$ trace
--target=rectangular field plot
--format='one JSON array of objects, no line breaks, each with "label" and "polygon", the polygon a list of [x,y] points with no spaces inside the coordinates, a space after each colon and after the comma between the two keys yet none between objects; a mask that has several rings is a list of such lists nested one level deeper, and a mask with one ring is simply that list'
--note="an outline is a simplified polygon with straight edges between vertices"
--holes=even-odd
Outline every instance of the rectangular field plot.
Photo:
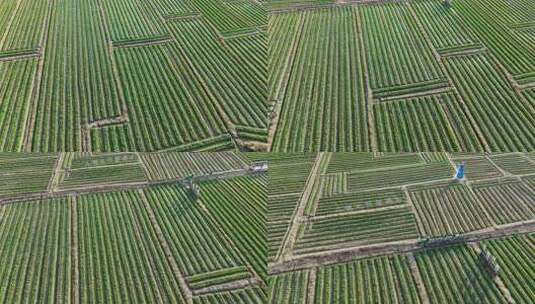
[{"label": "rectangular field plot", "polygon": [[467,27],[464,21],[455,10],[447,7],[442,2],[431,0],[419,0],[411,3],[411,6],[419,20],[426,30],[431,41],[436,50],[442,55],[476,49],[482,47],[475,36]]},{"label": "rectangular field plot", "polygon": [[331,197],[335,195],[342,194],[347,192],[347,172],[342,172],[338,173],[321,175],[320,180],[320,197]]},{"label": "rectangular field plot", "polygon": [[535,127],[535,112],[531,111],[523,100],[519,98],[508,82],[505,76],[497,67],[490,55],[474,55],[448,58],[444,61],[448,71],[454,83],[472,115],[477,122],[484,138],[489,147],[493,151],[519,151],[532,150],[535,146],[535,135],[532,131]]},{"label": "rectangular field plot", "polygon": [[103,0],[98,9],[102,12],[94,11],[98,14],[101,13],[105,18],[108,27],[110,32],[109,35],[112,41],[117,42],[126,42],[165,36],[167,35],[162,22],[156,15],[146,2],[139,0],[127,1],[129,0]]},{"label": "rectangular field plot", "polygon": [[409,195],[418,215],[422,235],[429,236],[443,236],[453,234],[457,234],[482,229],[494,225],[487,217],[476,197],[466,186],[459,184],[445,184],[427,189],[419,189],[415,191],[409,190]]},{"label": "rectangular field plot", "polygon": [[179,288],[171,282],[177,282],[178,274],[173,271],[171,257],[166,255],[162,245],[158,241],[157,231],[151,223],[141,197],[138,192],[117,192],[83,196],[78,199],[77,208],[78,244],[80,284],[79,296],[81,302],[88,302],[92,300],[100,302],[142,302],[165,301],[181,303],[185,303]]},{"label": "rectangular field plot", "polygon": [[530,159],[526,156],[519,154],[509,154],[503,155],[490,156],[491,160],[499,167],[505,171],[515,175],[535,174],[535,161]]},{"label": "rectangular field plot", "polygon": [[50,2],[46,1],[18,0],[7,0],[0,3],[0,57],[7,51],[20,51],[29,50],[36,51],[43,45],[40,45],[43,33],[46,31],[45,22],[52,6]]},{"label": "rectangular field plot", "polygon": [[528,235],[511,237],[503,239],[492,240],[483,242],[482,245],[496,258],[501,269],[499,275],[512,296],[516,303],[531,303],[535,301],[535,291],[530,286],[531,282],[535,281],[535,251],[533,250],[535,243],[535,236],[533,233]]},{"label": "rectangular field plot", "polygon": [[63,171],[59,180],[59,189],[73,189],[127,183],[141,183],[147,180],[144,170],[136,154],[95,155],[97,156],[81,155],[71,155],[67,155],[62,167]]},{"label": "rectangular field plot", "polygon": [[350,191],[356,191],[379,188],[386,188],[399,187],[406,184],[423,183],[429,182],[434,180],[438,180],[450,178],[453,176],[453,169],[448,162],[435,162],[437,163],[423,164],[417,164],[413,166],[404,167],[373,171],[359,172],[352,173],[348,177],[348,187]]},{"label": "rectangular field plot", "polygon": [[304,14],[279,14],[270,16],[268,23],[268,75],[269,97],[269,102],[279,102],[284,99],[284,94],[298,44],[304,18]]},{"label": "rectangular field plot", "polygon": [[37,68],[37,60],[33,59],[7,62],[0,62],[0,151],[22,151],[30,104],[27,103],[32,92],[32,86]]},{"label": "rectangular field plot", "polygon": [[32,151],[80,151],[87,145],[81,131],[89,123],[99,120],[120,115],[122,106],[112,68],[112,64],[107,43],[107,34],[98,10],[98,4],[94,1],[75,1],[61,0],[56,2],[52,14],[44,52],[43,70],[40,79],[38,94],[31,116],[31,136],[28,141]]},{"label": "rectangular field plot", "polygon": [[507,301],[493,281],[487,271],[478,259],[476,252],[472,248],[465,246],[457,246],[447,248],[428,251],[416,254],[416,260],[428,295],[430,303],[507,303]]},{"label": "rectangular field plot", "polygon": [[494,178],[502,176],[502,173],[485,157],[478,154],[474,154],[468,158],[455,158],[452,160],[456,163],[460,163],[464,162],[466,166],[466,170],[465,172],[467,180],[476,180],[483,179]]},{"label": "rectangular field plot", "polygon": [[262,176],[246,177],[240,177],[230,180],[205,182],[201,184],[202,200],[209,212],[224,230],[224,234],[229,237],[232,241],[234,248],[238,249],[247,264],[252,266],[257,275],[261,278],[265,280],[267,275],[268,240],[266,234],[266,217],[268,205],[267,198],[267,174]]},{"label": "rectangular field plot", "polygon": [[[360,54],[357,21],[359,17],[356,8],[344,7],[302,12],[303,17],[302,33],[294,55],[291,71],[277,71],[279,77],[286,77],[284,73],[290,73],[284,93],[274,92],[283,102],[275,136],[273,140],[272,151],[290,152],[309,151],[364,151],[368,149],[367,114]],[[293,19],[286,22],[271,21],[276,26],[292,29],[296,25]],[[286,39],[276,39],[274,49],[285,49],[277,43],[287,43]],[[278,80],[274,79],[272,90],[279,90]],[[271,18],[288,18],[285,14]],[[274,32],[283,30],[275,28]]]},{"label": "rectangular field plot", "polygon": [[389,189],[387,190],[377,190],[356,192],[339,194],[320,198],[318,204],[315,215],[320,216],[348,212],[384,207],[396,205],[400,205],[406,203],[405,194],[399,189]]},{"label": "rectangular field plot", "polygon": [[502,182],[491,181],[487,182],[483,182],[470,185],[480,200],[482,205],[494,222],[498,224],[504,224],[531,219],[535,219],[535,198],[533,190],[523,183],[516,181],[508,181]]},{"label": "rectangular field plot", "polygon": [[475,130],[469,122],[468,118],[463,111],[463,107],[452,93],[395,100],[373,104],[376,140],[380,151],[478,151],[482,149]]},{"label": "rectangular field plot", "polygon": [[20,158],[14,157],[6,157],[10,154],[4,154],[0,153],[0,196],[5,196],[36,192],[46,191],[54,170],[54,166],[56,159],[56,155],[35,155],[32,157],[19,154]]},{"label": "rectangular field plot", "polygon": [[364,6],[361,11],[364,41],[367,52],[367,60],[371,87],[373,91],[374,99],[403,93],[425,91],[447,86],[446,78],[433,54],[430,46],[426,44],[424,36],[420,32],[407,5],[403,4],[387,4],[378,6]]},{"label": "rectangular field plot", "polygon": [[307,303],[308,294],[307,290],[309,282],[309,270],[305,270],[303,271],[294,271],[278,275],[270,276],[268,283],[268,303],[273,304],[302,304]]},{"label": "rectangular field plot", "polygon": [[188,87],[193,88],[202,86],[197,88],[203,94],[206,105],[210,104],[224,114],[233,125],[262,129],[267,129],[267,120],[266,116],[267,110],[267,90],[259,89],[258,79],[248,77],[242,70],[243,66],[236,63],[229,50],[222,45],[216,32],[204,20],[197,19],[193,20],[177,20],[168,24],[175,42],[169,45],[171,58],[182,67],[181,74]]},{"label": "rectangular field plot", "polygon": [[387,242],[391,242],[418,238],[418,231],[414,215],[409,207],[402,207],[393,209],[345,215],[341,213],[339,216],[319,219],[312,218],[303,228],[303,234],[297,241],[295,254],[303,254],[327,250]]},{"label": "rectangular field plot", "polygon": [[0,272],[0,301],[4,303],[25,303],[36,302],[69,303],[71,291],[78,287],[73,283],[72,275],[71,239],[74,235],[70,226],[71,218],[71,198],[56,199],[28,202],[0,207],[0,259],[1,263]]},{"label": "rectangular field plot", "polygon": [[203,153],[167,153],[154,153],[140,154],[142,160],[147,171],[147,174],[150,180],[161,180],[179,178],[184,178],[193,175],[205,175],[217,172],[245,169],[248,166],[240,156],[233,152]]},{"label": "rectangular field plot", "polygon": [[387,169],[393,167],[397,167],[410,166],[424,163],[423,159],[418,154],[398,153],[386,153],[378,155],[371,153],[333,153],[327,168],[327,173],[346,172],[369,170]]},{"label": "rectangular field plot", "polygon": [[193,298],[193,304],[209,304],[224,303],[231,304],[235,303],[252,304],[262,304],[266,303],[266,297],[264,289],[259,287],[249,288],[227,291],[218,293],[199,296]]},{"label": "rectangular field plot", "polygon": [[189,197],[185,190],[177,186],[162,186],[144,190],[147,200],[147,204],[152,210],[156,221],[161,228],[165,238],[171,249],[181,271],[188,276],[239,266],[244,266],[237,252],[238,248],[231,246],[219,231],[220,227],[194,200]]},{"label": "rectangular field plot", "polygon": [[205,100],[199,98],[190,92],[179,75],[181,66],[176,66],[167,46],[155,45],[155,46],[118,49],[114,53],[117,59],[118,69],[129,111],[129,125],[134,133],[133,137],[137,139],[135,149],[153,151],[190,143],[219,135],[225,132],[225,125],[211,104],[206,104]]},{"label": "rectangular field plot", "polygon": [[363,304],[382,303],[398,303],[415,304],[421,302],[407,259],[402,256],[395,256],[391,257],[383,257],[358,260],[354,262],[329,266],[319,267],[317,273],[314,303],[330,303],[334,304],[339,303],[355,304],[359,303]]}]

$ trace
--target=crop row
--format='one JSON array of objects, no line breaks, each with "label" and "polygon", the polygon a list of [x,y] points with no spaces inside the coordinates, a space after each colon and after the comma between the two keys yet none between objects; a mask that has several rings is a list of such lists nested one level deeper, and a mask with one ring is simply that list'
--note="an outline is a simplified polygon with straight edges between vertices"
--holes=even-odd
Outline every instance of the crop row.
[{"label": "crop row", "polygon": [[[358,29],[354,19],[358,17],[356,8],[344,7],[335,9],[302,12],[302,32],[292,60],[285,63],[277,62],[271,63],[276,65],[269,71],[275,71],[278,77],[285,77],[286,73],[291,72],[283,94],[277,78],[270,80],[272,97],[283,98],[279,122],[271,150],[284,152],[328,150],[333,151],[352,151],[367,150],[368,146],[367,121],[363,77],[359,47]],[[280,22],[273,21],[272,25],[282,27],[269,30],[276,33],[294,32],[298,22],[282,15]],[[288,47],[278,45],[289,41],[272,36],[271,40],[276,44],[272,48],[283,50]],[[292,70],[283,72],[280,65],[289,63],[292,61]]]},{"label": "crop row", "polygon": [[267,303],[274,304],[295,304],[306,303],[307,295],[307,288],[310,275],[308,269],[303,271],[295,271],[278,275],[272,276],[269,279],[268,286],[268,299]]},{"label": "crop row", "polygon": [[250,288],[242,289],[235,291],[228,291],[215,294],[205,295],[199,296],[194,298],[193,301],[194,304],[261,304],[265,303],[266,299],[266,295],[264,289],[259,287]]},{"label": "crop row", "polygon": [[180,288],[176,287],[177,275],[173,270],[172,264],[158,240],[157,232],[151,222],[143,205],[141,197],[135,192],[119,192],[82,196],[78,198],[77,209],[77,245],[79,271],[79,298],[81,303],[98,302],[116,303],[127,302],[143,302],[166,301],[183,303],[184,301]]},{"label": "crop row", "polygon": [[418,154],[398,153],[382,153],[380,156],[373,153],[333,153],[327,168],[327,173],[344,172],[384,169],[390,167],[414,165],[423,163],[421,158]]}]

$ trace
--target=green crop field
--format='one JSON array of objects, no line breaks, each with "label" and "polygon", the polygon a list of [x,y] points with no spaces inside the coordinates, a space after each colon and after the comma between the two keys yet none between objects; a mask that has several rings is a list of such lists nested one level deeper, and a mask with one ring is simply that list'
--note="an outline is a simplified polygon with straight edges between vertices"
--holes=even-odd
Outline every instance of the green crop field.
[{"label": "green crop field", "polygon": [[535,52],[533,31],[535,24],[535,2],[528,0],[456,0],[449,6],[440,0],[388,1],[356,1],[320,0],[306,1],[273,0],[267,2],[269,14],[268,29],[268,87],[272,112],[268,142],[272,152],[324,151],[328,152],[347,151],[415,152],[420,151],[531,151],[534,147],[535,110],[532,91],[535,84]]},{"label": "green crop field", "polygon": [[52,303],[235,303],[264,303],[266,299],[268,246],[266,238],[267,173],[253,170],[251,162],[242,155],[231,152],[218,154],[162,152],[157,154],[121,153],[0,154],[0,266],[0,301],[7,303],[47,302]]},{"label": "green crop field", "polygon": [[[295,177],[280,168],[289,168],[311,156],[300,154],[275,154],[270,161],[267,216],[269,259],[267,296],[269,303],[473,303],[532,303],[535,299],[531,282],[535,268],[533,257],[535,222],[535,156],[531,153],[474,154],[469,153],[335,153],[324,152],[316,155],[306,174],[306,180],[287,193],[280,193],[279,185],[292,182]],[[454,179],[458,166],[464,163],[466,169],[464,179]]]},{"label": "green crop field", "polygon": [[157,151],[171,149],[179,151],[212,151],[261,146],[267,141],[267,13],[262,4],[252,0],[198,0],[191,2],[163,0],[45,1],[10,0],[0,3],[0,151],[20,151],[43,152],[72,151],[104,152],[125,151]]}]

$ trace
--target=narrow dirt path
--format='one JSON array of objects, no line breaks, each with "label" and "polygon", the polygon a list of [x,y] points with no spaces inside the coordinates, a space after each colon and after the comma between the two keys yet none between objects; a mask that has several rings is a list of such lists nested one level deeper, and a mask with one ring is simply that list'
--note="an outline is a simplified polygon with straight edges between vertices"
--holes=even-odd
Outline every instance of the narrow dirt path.
[{"label": "narrow dirt path", "polygon": [[79,255],[78,248],[78,223],[77,215],[78,217],[77,207],[78,203],[77,198],[73,196],[71,203],[71,236],[70,234],[71,241],[72,273],[71,292],[73,303],[80,303],[79,288],[79,280],[80,276],[79,269],[79,263],[78,259]]},{"label": "narrow dirt path", "polygon": [[306,303],[314,303],[315,297],[315,290],[317,275],[317,268],[311,268],[309,271],[309,275],[307,285],[307,299]]}]

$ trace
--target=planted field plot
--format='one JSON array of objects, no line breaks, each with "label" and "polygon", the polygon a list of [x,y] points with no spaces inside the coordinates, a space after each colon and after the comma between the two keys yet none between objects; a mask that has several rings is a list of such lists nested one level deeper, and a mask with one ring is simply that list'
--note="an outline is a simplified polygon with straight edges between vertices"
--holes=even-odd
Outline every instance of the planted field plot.
[{"label": "planted field plot", "polygon": [[454,9],[449,8],[439,1],[425,0],[419,0],[412,3],[411,7],[428,34],[432,44],[439,54],[444,55],[453,54],[477,49],[482,47],[482,45],[463,19]]},{"label": "planted field plot", "polygon": [[414,279],[412,276],[407,258],[402,256],[393,256],[360,260],[351,263],[328,266],[318,268],[315,289],[314,303],[421,303]]},{"label": "planted field plot", "polygon": [[479,259],[476,253],[472,248],[463,245],[428,251],[416,254],[416,259],[430,302],[435,303],[506,303],[507,300],[486,270]]},{"label": "planted field plot", "polygon": [[535,219],[535,188],[518,181],[492,181],[476,183],[471,185],[472,188],[477,195],[486,211],[496,224],[504,224],[526,220]]},{"label": "planted field plot", "polygon": [[77,204],[78,258],[80,276],[78,280],[79,288],[79,298],[81,302],[99,301],[106,302],[116,302],[163,301],[184,302],[182,294],[175,284],[178,274],[173,272],[172,264],[157,240],[157,235],[143,206],[142,200],[137,192],[120,192],[82,196]]},{"label": "planted field plot", "polygon": [[273,304],[292,304],[307,303],[309,278],[310,276],[309,271],[295,271],[293,272],[271,276],[269,280],[268,299],[268,303]]},{"label": "planted field plot", "polygon": [[354,191],[378,188],[387,188],[398,187],[406,184],[423,183],[431,181],[451,178],[453,175],[453,169],[450,163],[446,162],[435,162],[437,163],[423,164],[418,164],[411,166],[374,171],[360,172],[351,173],[348,177],[348,187],[350,191]]},{"label": "planted field plot", "polygon": [[373,104],[375,123],[375,131],[379,151],[396,151],[400,152],[421,151],[477,151],[482,149],[474,128],[468,123],[469,119],[463,111],[463,107],[452,93],[396,100]]},{"label": "planted field plot", "polygon": [[227,291],[215,294],[207,295],[202,295],[194,298],[193,301],[194,304],[232,304],[237,303],[250,304],[248,303],[256,304],[260,304],[265,303],[266,299],[265,290],[262,288],[248,288],[235,291]]},{"label": "planted field plot", "polygon": [[409,189],[409,194],[412,202],[415,208],[421,223],[421,234],[425,236],[442,236],[467,232],[481,229],[492,226],[493,222],[486,215],[474,194],[470,190],[467,186],[460,184],[447,184],[443,185],[428,187],[417,187],[422,189],[415,190]]},{"label": "planted field plot", "polygon": [[35,52],[39,49],[42,36],[45,31],[45,26],[47,17],[52,7],[49,2],[45,1],[36,2],[29,0],[18,1],[16,0],[7,0],[0,3],[0,59],[3,55],[23,53],[28,51]]},{"label": "planted field plot", "polygon": [[[271,150],[277,152],[322,151],[365,151],[369,148],[367,125],[367,114],[364,90],[364,83],[359,46],[360,42],[358,35],[358,14],[356,9],[351,7],[343,7],[330,10],[307,11],[293,14],[302,14],[302,20],[284,15],[272,17],[280,20],[270,21],[274,28],[270,28],[271,34],[270,40],[270,49],[283,51],[283,58],[270,60],[270,72],[276,73],[275,77],[288,78],[287,83],[283,84],[276,78],[270,79],[271,95],[282,103],[276,131]],[[289,35],[297,34],[298,44],[289,47],[287,39],[280,37],[285,32]]]},{"label": "planted field plot", "polygon": [[0,153],[0,196],[9,196],[27,193],[46,191],[53,173],[56,160],[56,156],[52,155],[33,155],[33,156],[13,154],[8,154]]},{"label": "planted field plot", "polygon": [[143,162],[150,180],[161,180],[179,178],[184,178],[193,175],[204,175],[218,172],[227,171],[242,170],[249,166],[246,161],[241,155],[231,152],[207,153],[155,153],[139,154]]},{"label": "planted field plot", "polygon": [[0,151],[18,151],[22,149],[26,127],[26,120],[30,105],[28,103],[31,92],[33,78],[37,69],[37,61],[32,59],[9,62],[0,62]]},{"label": "planted field plot", "polygon": [[535,126],[535,114],[529,104],[525,103],[514,91],[503,73],[499,71],[491,56],[487,55],[473,55],[458,57],[453,57],[445,60],[445,64],[452,78],[452,82],[456,85],[468,108],[478,123],[486,141],[492,151],[514,151],[532,150],[535,137],[532,131]]},{"label": "planted field plot", "polygon": [[315,214],[316,216],[331,215],[339,213],[360,211],[361,210],[365,210],[405,204],[406,200],[404,193],[399,189],[388,189],[384,190],[374,190],[357,192],[343,193],[332,195],[327,197],[323,197],[318,200],[318,205]]},{"label": "planted field plot", "polygon": [[414,215],[408,207],[397,208],[353,214],[342,214],[332,217],[317,219],[313,219],[306,223],[303,228],[303,234],[298,240],[295,252],[298,254],[303,254],[325,250],[330,250],[347,247],[359,246],[379,243],[413,239],[418,237],[418,231]]},{"label": "planted field plot", "polygon": [[121,102],[112,64],[106,44],[107,34],[98,10],[98,4],[93,1],[57,1],[51,14],[49,29],[43,50],[44,56],[40,60],[43,66],[34,85],[35,98],[32,102],[31,112],[29,116],[29,133],[26,139],[26,149],[34,152],[45,151],[83,151],[87,145],[81,131],[89,123],[121,114]]},{"label": "planted field plot", "polygon": [[364,42],[366,49],[370,51],[367,54],[367,64],[369,71],[369,80],[374,98],[381,98],[389,96],[427,91],[448,86],[446,78],[431,50],[417,26],[408,6],[397,4],[387,4],[378,6],[366,6],[361,10]]},{"label": "planted field plot", "polygon": [[233,247],[237,248],[261,278],[265,280],[267,276],[267,267],[268,245],[266,230],[267,200],[267,175],[253,177],[241,177],[226,181],[209,182],[202,185],[201,191],[203,192],[203,202],[211,213],[226,232],[232,241]]},{"label": "planted field plot", "polygon": [[94,156],[88,155],[79,155],[68,154],[65,158],[59,171],[58,189],[71,189],[92,187],[99,186],[107,186],[115,184],[134,183],[143,183],[147,179],[143,168],[137,155],[133,154],[118,154],[98,155]]},{"label": "planted field plot", "polygon": [[518,175],[531,174],[535,174],[535,161],[530,159],[525,156],[521,154],[509,154],[505,155],[498,155],[490,157],[493,162],[499,167],[503,170],[511,174]]},{"label": "planted field plot", "polygon": [[529,285],[535,278],[535,253],[533,249],[535,245],[535,234],[518,236],[502,239],[487,241],[482,243],[489,252],[496,257],[501,268],[501,271],[499,275],[510,292],[513,299],[518,303],[529,303],[535,301],[535,292]]},{"label": "planted field plot", "polygon": [[359,171],[386,169],[390,167],[396,167],[411,166],[417,164],[423,164],[423,160],[420,155],[412,153],[413,154],[408,153],[404,154],[400,153],[390,153],[378,154],[378,155],[370,153],[333,153],[327,168],[327,173]]},{"label": "planted field plot", "polygon": [[70,295],[77,287],[71,275],[71,269],[73,262],[70,243],[73,236],[73,231],[71,227],[71,206],[72,200],[68,198],[45,200],[0,207],[0,265],[0,301],[7,303],[39,302],[70,303]]}]

